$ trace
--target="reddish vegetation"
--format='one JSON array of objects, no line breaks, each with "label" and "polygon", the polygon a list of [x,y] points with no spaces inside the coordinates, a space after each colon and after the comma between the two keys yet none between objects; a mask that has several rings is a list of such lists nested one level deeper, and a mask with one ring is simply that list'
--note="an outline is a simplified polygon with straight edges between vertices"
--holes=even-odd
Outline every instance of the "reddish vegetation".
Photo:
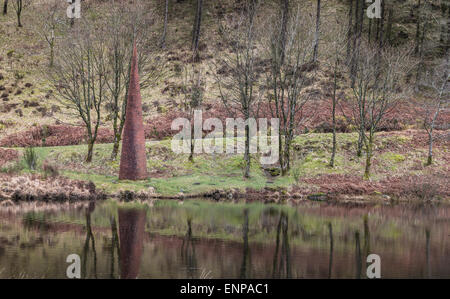
[{"label": "reddish vegetation", "polygon": [[413,175],[405,175],[387,178],[378,182],[373,182],[365,180],[358,176],[346,174],[329,174],[323,175],[313,178],[305,179],[304,182],[315,185],[319,187],[319,192],[329,194],[363,195],[378,192],[404,198],[425,199],[432,199],[438,196],[445,197],[450,197],[450,188],[448,184],[448,175],[444,172],[435,171],[421,176]]},{"label": "reddish vegetation", "polygon": [[[74,145],[86,143],[86,132],[85,128],[77,126],[57,125],[50,125],[45,127],[37,126],[39,127],[34,127],[28,130],[12,134],[0,140],[0,146],[9,147],[42,146],[59,146]],[[98,133],[97,142],[100,143],[108,143],[113,142],[112,131],[106,128],[100,128]]]},{"label": "reddish vegetation", "polygon": [[39,176],[35,175],[12,176],[4,174],[0,174],[0,200],[25,201],[30,201],[39,200],[47,202],[54,201],[76,201],[100,199],[104,199],[104,194],[100,191],[96,190],[95,184],[91,182],[75,180],[71,180],[63,177],[51,178],[44,179]]},{"label": "reddish vegetation", "polygon": [[18,151],[13,149],[4,149],[0,148],[0,167],[6,163],[12,161],[13,161],[18,159]]},{"label": "reddish vegetation", "polygon": [[363,180],[360,176],[345,174],[327,174],[325,175],[321,175],[314,178],[310,178],[302,180],[305,183],[319,186],[319,191],[324,193],[339,194],[345,194],[360,195],[365,194],[372,193],[377,190],[380,191],[380,184],[371,182]]},{"label": "reddish vegetation", "polygon": [[[10,147],[17,146],[57,146],[82,144],[86,142],[86,132],[83,127],[62,125],[48,125],[46,130],[40,126],[7,136],[0,140],[0,146]],[[403,102],[390,111],[380,125],[379,131],[400,131],[409,127],[421,129],[424,111],[420,106],[410,102]],[[298,128],[298,134],[306,129],[318,132],[331,132],[331,100],[321,100],[317,102],[310,102],[305,106],[301,116],[309,119]],[[144,121],[145,139],[161,139],[172,136],[177,132],[170,129],[173,120],[179,117],[187,117],[187,113],[177,110],[172,110],[167,113],[158,115]],[[337,110],[337,132],[353,132],[356,125],[351,122],[352,114],[350,105],[342,100]],[[224,124],[227,117],[240,117],[239,113],[231,113],[221,105],[214,106],[206,105],[203,115],[203,119],[214,117],[220,119]],[[96,143],[113,143],[113,131],[108,128],[100,128]],[[450,121],[450,112],[441,112],[436,129],[446,129]],[[270,118],[270,108],[266,105],[262,105],[259,110],[258,117],[265,117]],[[427,144],[427,137],[425,133],[421,133],[416,141],[423,145]],[[436,135],[443,134],[436,131]],[[436,142],[441,142],[438,137]]]}]

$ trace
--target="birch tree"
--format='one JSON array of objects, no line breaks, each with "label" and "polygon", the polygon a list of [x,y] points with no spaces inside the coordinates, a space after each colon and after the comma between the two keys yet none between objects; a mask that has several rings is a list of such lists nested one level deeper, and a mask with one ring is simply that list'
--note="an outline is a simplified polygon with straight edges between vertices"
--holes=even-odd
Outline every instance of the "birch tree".
[{"label": "birch tree", "polygon": [[449,83],[450,78],[449,69],[450,66],[449,61],[449,54],[447,53],[446,57],[440,65],[433,70],[433,72],[427,74],[427,84],[429,89],[430,97],[424,104],[425,112],[424,121],[423,125],[428,135],[428,155],[426,165],[431,165],[433,162],[433,132],[437,124],[437,120],[441,111],[449,109],[450,90]]},{"label": "birch tree", "polygon": [[102,27],[106,46],[105,64],[109,75],[106,81],[105,103],[110,113],[108,117],[111,120],[114,137],[113,142],[113,149],[111,153],[111,160],[116,160],[122,138],[122,133],[125,122],[131,63],[133,41],[136,41],[138,53],[138,64],[141,90],[152,85],[165,74],[163,60],[157,55],[156,46],[157,37],[152,35],[151,29],[153,22],[153,15],[144,7],[142,3],[135,3],[132,5],[121,3],[112,6],[110,15],[106,18]]},{"label": "birch tree", "polygon": [[48,72],[49,78],[59,96],[57,98],[61,103],[64,106],[82,121],[86,129],[88,149],[85,161],[92,162],[93,150],[102,116],[102,107],[104,102],[105,96],[107,73],[106,67],[104,63],[105,49],[105,44],[101,34],[88,21],[79,23],[81,24],[64,40],[63,47],[55,60],[55,66],[52,72]]},{"label": "birch tree", "polygon": [[264,47],[270,62],[270,70],[267,77],[267,85],[270,91],[268,98],[269,107],[271,107],[272,117],[279,118],[280,122],[279,138],[279,161],[282,175],[286,175],[290,169],[290,151],[296,128],[308,118],[302,112],[304,106],[311,98],[309,94],[304,90],[313,75],[308,72],[308,64],[312,61],[314,50],[314,44],[315,36],[311,26],[314,22],[307,12],[302,12],[302,8],[298,5],[288,9],[283,6],[279,14],[274,15],[271,19],[270,23],[266,26],[269,33]]},{"label": "birch tree", "polygon": [[42,39],[45,40],[49,48],[49,68],[53,67],[54,61],[56,41],[62,34],[64,27],[66,16],[64,15],[65,11],[63,8],[63,2],[58,0],[54,0],[47,3],[41,3],[37,8],[37,12],[35,15],[33,20],[35,24],[34,24],[33,28]]},{"label": "birch tree", "polygon": [[[225,54],[223,59],[215,65],[215,76],[218,87],[221,100],[230,113],[239,112],[247,120],[253,115],[255,115],[255,106],[258,101],[258,70],[256,66],[256,61],[258,57],[257,46],[257,33],[256,15],[259,4],[259,0],[245,0],[245,7],[247,8],[231,20],[229,24],[222,24],[221,35],[222,39],[230,48],[232,54]],[[250,166],[251,162],[250,147],[250,132],[248,120],[245,124],[244,175],[245,178],[250,177]]]},{"label": "birch tree", "polygon": [[404,48],[395,48],[386,46],[381,50],[377,47],[370,46],[366,41],[363,41],[360,53],[357,57],[358,67],[355,74],[355,85],[352,89],[355,104],[354,109],[358,117],[359,127],[362,128],[361,136],[366,157],[364,176],[365,179],[369,179],[370,175],[375,135],[380,123],[398,102],[401,98],[405,96],[406,91],[402,90],[406,85],[404,84],[406,76],[411,70],[413,65],[410,58],[411,51],[407,49],[408,45]]}]

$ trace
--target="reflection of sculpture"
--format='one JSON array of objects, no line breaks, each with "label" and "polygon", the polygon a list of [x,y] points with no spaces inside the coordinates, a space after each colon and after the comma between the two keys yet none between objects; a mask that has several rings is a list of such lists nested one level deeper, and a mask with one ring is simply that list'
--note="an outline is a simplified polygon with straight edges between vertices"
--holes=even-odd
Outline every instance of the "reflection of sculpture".
[{"label": "reflection of sculpture", "polygon": [[134,44],[133,49],[133,53],[127,102],[126,111],[126,116],[124,128],[120,166],[119,179],[139,180],[147,178],[146,158],[145,147],[145,139],[143,123],[142,108],[142,104],[140,90],[138,70],[136,45]]},{"label": "reflection of sculpture", "polygon": [[132,278],[136,278],[139,272],[139,268],[141,259],[143,243],[143,238],[145,226],[146,216],[145,210],[141,209],[119,209],[118,213],[119,223],[120,254],[120,266],[121,278],[127,279]]}]

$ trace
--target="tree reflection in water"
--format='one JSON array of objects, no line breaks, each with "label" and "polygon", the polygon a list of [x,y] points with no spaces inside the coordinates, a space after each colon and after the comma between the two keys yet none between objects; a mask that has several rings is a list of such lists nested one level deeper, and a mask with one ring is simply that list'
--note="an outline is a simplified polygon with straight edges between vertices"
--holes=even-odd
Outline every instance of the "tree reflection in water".
[{"label": "tree reflection in water", "polygon": [[120,265],[120,254],[119,239],[117,229],[116,217],[115,216],[111,216],[110,220],[111,228],[111,237],[110,258],[110,278],[116,278],[115,275],[115,252],[117,252],[118,259]]},{"label": "tree reflection in water", "polygon": [[83,249],[82,266],[82,273],[84,273],[85,277],[89,277],[87,269],[87,263],[90,245],[91,243],[91,247],[93,256],[93,274],[96,279],[97,277],[97,255],[95,245],[95,241],[91,226],[91,214],[95,209],[95,201],[91,201],[86,209],[86,237]]},{"label": "tree reflection in water", "polygon": [[244,213],[243,234],[243,258],[241,266],[240,276],[241,280],[243,278],[247,278],[251,275],[249,272],[250,267],[251,263],[250,251],[248,242],[249,224],[248,209],[244,209],[243,213]]},{"label": "tree reflection in water", "polygon": [[425,231],[426,237],[426,247],[425,245],[426,253],[426,264],[427,268],[426,273],[427,273],[426,278],[431,278],[431,271],[430,254],[430,229],[428,228],[427,227]]},{"label": "tree reflection in water", "polygon": [[361,277],[362,259],[361,254],[360,239],[360,235],[359,231],[356,231],[355,234],[355,259],[356,271],[355,278],[360,279]]},{"label": "tree reflection in water", "polygon": [[329,265],[328,278],[329,279],[330,279],[332,275],[333,257],[333,250],[334,246],[333,235],[332,224],[330,223],[332,222],[328,223],[329,232],[330,244]]},{"label": "tree reflection in water", "polygon": [[188,216],[187,223],[187,231],[185,237],[182,242],[181,251],[181,257],[182,263],[186,269],[186,278],[197,278],[197,262],[196,257],[194,240],[192,232],[192,219]]},{"label": "tree reflection in water", "polygon": [[118,212],[119,226],[120,250],[119,254],[120,258],[120,278],[124,279],[137,278],[141,261],[146,217],[146,213],[144,209],[132,208],[119,208]]},{"label": "tree reflection in water", "polygon": [[[289,239],[288,230],[288,215],[283,211],[281,211],[277,227],[275,252],[273,261],[273,265],[272,278],[291,278],[290,257]],[[280,241],[281,243],[281,251],[280,248]]]}]

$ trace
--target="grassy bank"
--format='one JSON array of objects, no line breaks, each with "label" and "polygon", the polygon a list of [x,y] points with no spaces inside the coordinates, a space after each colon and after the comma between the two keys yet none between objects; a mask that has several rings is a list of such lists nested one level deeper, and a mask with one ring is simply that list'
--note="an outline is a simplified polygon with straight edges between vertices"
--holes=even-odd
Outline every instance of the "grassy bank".
[{"label": "grassy bank", "polygon": [[[293,146],[293,166],[291,172],[286,177],[276,176],[259,164],[259,154],[254,154],[250,179],[242,178],[243,154],[196,154],[193,162],[188,161],[188,154],[175,154],[171,149],[171,140],[147,141],[147,167],[150,174],[149,179],[142,181],[118,181],[119,161],[110,161],[111,144],[100,144],[95,146],[93,163],[84,163],[86,145],[35,148],[37,159],[36,171],[27,168],[23,158],[2,167],[2,172],[37,173],[48,176],[45,165],[49,165],[58,170],[59,174],[72,179],[94,182],[97,188],[108,193],[113,193],[123,190],[139,191],[154,188],[158,194],[170,196],[180,194],[198,194],[214,190],[238,189],[243,192],[246,188],[261,190],[268,187],[273,188],[281,187],[286,188],[294,187],[309,193],[320,192],[323,185],[336,186],[338,193],[341,186],[344,191],[349,185],[354,189],[362,188],[361,193],[365,193],[365,189],[357,184],[362,182],[364,157],[356,157],[355,153],[357,133],[338,133],[338,148],[335,168],[330,168],[328,164],[331,153],[331,134],[310,133],[297,136]],[[383,190],[377,190],[377,183],[396,177],[409,176],[426,177],[437,171],[444,172],[448,170],[448,147],[444,141],[436,144],[434,165],[425,168],[426,144],[420,144],[424,132],[410,131],[401,132],[380,133],[377,139],[371,180],[366,184],[371,184],[368,193],[381,193]],[[19,149],[22,153],[25,149]]]}]

